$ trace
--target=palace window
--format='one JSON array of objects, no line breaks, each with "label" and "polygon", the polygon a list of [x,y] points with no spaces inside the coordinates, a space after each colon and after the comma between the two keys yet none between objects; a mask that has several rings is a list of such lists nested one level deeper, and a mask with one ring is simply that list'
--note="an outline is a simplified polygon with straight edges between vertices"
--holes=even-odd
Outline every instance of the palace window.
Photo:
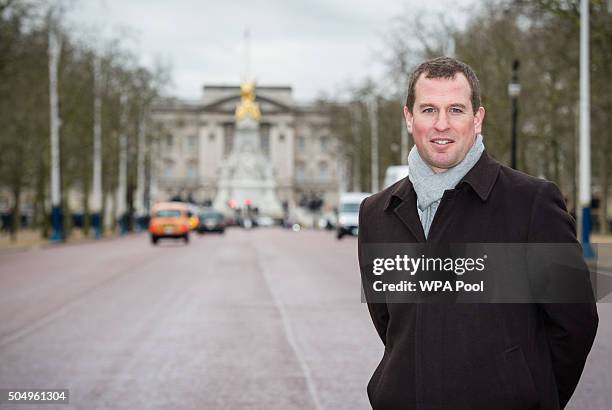
[{"label": "palace window", "polygon": [[231,152],[233,148],[234,140],[234,124],[232,123],[226,123],[223,125],[224,141],[224,156],[228,156]]},{"label": "palace window", "polygon": [[330,177],[329,167],[327,162],[319,162],[318,166],[319,180],[323,182],[325,182],[329,181]]},{"label": "palace window", "polygon": [[270,153],[270,129],[271,127],[269,123],[262,123],[260,126],[260,147],[263,153],[266,157],[269,157]]},{"label": "palace window", "polygon": [[166,177],[168,178],[173,176],[174,170],[174,161],[170,160],[171,159],[166,159],[164,162],[164,167],[163,171],[164,177]]},{"label": "palace window", "polygon": [[302,153],[304,153],[306,144],[305,143],[305,137],[303,136],[298,136],[297,139],[297,152]]},{"label": "palace window", "polygon": [[187,149],[188,151],[192,151],[197,149],[197,135],[189,135],[187,139]]},{"label": "palace window", "polygon": [[191,179],[196,178],[197,176],[197,162],[195,161],[189,161],[187,164],[187,177]]},{"label": "palace window", "polygon": [[327,152],[327,151],[329,147],[329,138],[326,136],[321,136],[320,139],[320,151],[323,152]]},{"label": "palace window", "polygon": [[295,176],[297,181],[304,181],[306,176],[306,169],[305,164],[302,162],[298,162],[297,161],[295,170],[296,172]]}]

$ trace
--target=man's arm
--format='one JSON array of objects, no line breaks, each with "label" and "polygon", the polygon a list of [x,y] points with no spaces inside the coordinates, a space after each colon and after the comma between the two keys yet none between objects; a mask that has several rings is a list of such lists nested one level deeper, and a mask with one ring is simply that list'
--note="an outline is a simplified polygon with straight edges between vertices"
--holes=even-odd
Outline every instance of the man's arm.
[{"label": "man's arm", "polygon": [[[367,302],[368,308],[374,325],[384,345],[386,345],[386,335],[389,316],[386,303],[373,303]],[[370,285],[367,280],[368,276],[368,272],[366,272],[366,268],[362,262],[362,245],[366,242],[365,238],[366,234],[364,229],[365,227],[363,221],[364,209],[364,205],[367,199],[361,202],[359,213],[358,249],[358,255],[362,281],[362,285],[364,288],[364,296],[366,293],[365,288]]]},{"label": "man's arm", "polygon": [[[584,367],[586,359],[594,340],[598,324],[598,318],[596,306],[594,299],[588,303],[545,303],[537,305],[542,311],[552,357],[553,368],[557,385],[560,404],[562,408],[568,403],[578,383]],[[539,189],[532,210],[528,243],[577,243],[574,220],[567,211],[560,190],[552,183],[546,183]]]}]

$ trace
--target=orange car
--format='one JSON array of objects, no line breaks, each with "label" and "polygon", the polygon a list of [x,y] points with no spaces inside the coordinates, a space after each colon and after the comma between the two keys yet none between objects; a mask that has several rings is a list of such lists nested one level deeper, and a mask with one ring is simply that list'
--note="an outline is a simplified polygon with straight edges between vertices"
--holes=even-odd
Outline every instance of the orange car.
[{"label": "orange car", "polygon": [[151,241],[155,246],[160,238],[168,238],[183,239],[185,243],[189,243],[189,235],[190,227],[189,222],[188,207],[184,204],[180,202],[165,202],[154,205],[151,215],[149,226],[149,231],[151,235]]}]

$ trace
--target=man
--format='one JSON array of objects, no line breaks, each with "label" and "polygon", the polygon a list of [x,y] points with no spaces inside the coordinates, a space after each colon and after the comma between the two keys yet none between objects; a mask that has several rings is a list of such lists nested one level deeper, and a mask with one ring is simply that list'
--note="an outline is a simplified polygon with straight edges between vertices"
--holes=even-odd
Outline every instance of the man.
[{"label": "man", "polygon": [[[598,320],[595,303],[511,304],[372,303],[368,300],[368,307],[375,327],[385,347],[383,356],[368,385],[368,395],[373,409],[517,409],[561,409],[567,404],[576,387],[595,336]],[[408,130],[416,143],[408,156],[409,176],[362,202],[360,213],[359,246],[360,256],[368,243],[576,243],[574,222],[567,212],[560,192],[553,183],[531,177],[502,165],[487,155],[481,134],[485,111],[480,102],[480,85],[470,66],[451,58],[441,57],[422,63],[411,75],[404,114]],[[366,267],[360,262],[363,275]]]}]

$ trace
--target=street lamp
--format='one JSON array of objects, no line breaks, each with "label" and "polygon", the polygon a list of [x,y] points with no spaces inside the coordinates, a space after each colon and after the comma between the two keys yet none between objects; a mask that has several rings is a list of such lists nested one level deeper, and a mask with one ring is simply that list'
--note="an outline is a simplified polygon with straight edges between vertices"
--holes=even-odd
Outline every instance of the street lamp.
[{"label": "street lamp", "polygon": [[579,163],[579,199],[582,210],[579,216],[579,229],[583,251],[583,255],[588,258],[594,257],[594,253],[590,241],[591,215],[591,154],[590,143],[591,139],[590,124],[590,98],[589,33],[589,0],[581,0],[580,5],[580,123],[580,140]]},{"label": "street lamp", "polygon": [[520,83],[518,81],[518,71],[520,63],[518,59],[514,59],[512,67],[512,77],[511,81],[508,85],[508,93],[511,98],[512,104],[512,119],[511,142],[511,167],[516,170],[517,167],[516,155],[517,147],[517,135],[518,99],[521,89]]},{"label": "street lamp", "polygon": [[49,69],[50,123],[50,177],[51,199],[51,229],[50,241],[59,241],[64,240],[61,205],[60,152],[60,130],[61,124],[59,104],[58,81],[58,68],[62,44],[57,31],[57,22],[51,12],[49,12],[49,20],[50,24],[48,41]]},{"label": "street lamp", "polygon": [[373,94],[369,102],[371,133],[371,192],[375,193],[379,191],[378,171],[379,163],[379,153],[378,146],[379,142],[378,123],[378,104],[377,95]]}]

